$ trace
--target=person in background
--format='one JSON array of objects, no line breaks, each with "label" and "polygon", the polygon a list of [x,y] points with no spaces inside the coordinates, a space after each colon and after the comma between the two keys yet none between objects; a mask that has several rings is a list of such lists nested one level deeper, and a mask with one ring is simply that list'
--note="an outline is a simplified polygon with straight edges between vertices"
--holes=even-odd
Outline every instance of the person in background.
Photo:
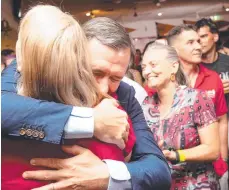
[{"label": "person in background", "polygon": [[[167,36],[167,40],[169,45],[175,48],[178,54],[182,68],[187,78],[188,78],[189,86],[193,88],[205,90],[209,96],[213,101],[215,108],[216,114],[219,124],[220,149],[221,155],[217,160],[221,161],[221,157],[226,158],[227,156],[227,139],[228,135],[227,118],[227,104],[225,99],[223,85],[221,80],[218,74],[214,71],[208,69],[202,65],[202,48],[200,44],[200,39],[198,34],[196,31],[196,27],[192,25],[187,25],[183,25],[177,26],[170,30]],[[217,174],[220,172],[215,167]]]},{"label": "person in background", "polygon": [[[217,44],[219,41],[219,33],[218,29],[216,25],[211,19],[207,19],[203,18],[196,22],[197,31],[200,38],[200,42],[202,49],[202,65],[203,65],[209,69],[216,71],[219,75],[221,77],[224,88],[225,98],[226,98],[227,106],[229,106],[229,56],[221,53],[217,51]],[[220,179],[221,189],[226,190],[228,190],[228,154],[229,142],[228,137],[225,136],[225,141],[224,139],[221,143],[221,155],[222,159],[215,163],[215,167],[218,168],[219,172]],[[228,126],[228,125],[224,127],[227,128],[227,130],[223,130],[225,134],[228,135]],[[227,116],[229,119],[229,113],[228,111]]]},{"label": "person in background", "polygon": [[219,155],[219,148],[218,125],[214,109],[214,104],[204,91],[186,87],[186,79],[180,67],[179,58],[175,49],[169,46],[156,43],[149,45],[143,57],[142,67],[144,76],[150,88],[157,90],[153,95],[146,98],[142,106],[145,117],[149,127],[156,140],[161,147],[165,156],[170,164],[172,175],[172,183],[171,190],[193,189],[204,189],[219,190],[219,183],[211,162],[217,159]]},{"label": "person in background", "polygon": [[136,49],[136,51],[134,59],[134,63],[136,66],[141,65],[142,57],[142,55],[140,49]]},{"label": "person in background", "polygon": [[3,71],[9,64],[10,66],[10,64],[16,57],[14,50],[8,49],[3,49],[1,52],[1,71]]},{"label": "person in background", "polygon": [[136,82],[141,86],[143,86],[142,76],[140,72],[137,70],[137,66],[136,66],[133,64],[132,63],[126,74],[127,77]]},{"label": "person in background", "polygon": [[133,80],[142,86],[143,86],[143,80],[141,68],[141,52],[138,48],[135,52],[134,58],[134,62],[132,63],[130,63],[129,68],[127,71],[126,76],[132,80]]}]

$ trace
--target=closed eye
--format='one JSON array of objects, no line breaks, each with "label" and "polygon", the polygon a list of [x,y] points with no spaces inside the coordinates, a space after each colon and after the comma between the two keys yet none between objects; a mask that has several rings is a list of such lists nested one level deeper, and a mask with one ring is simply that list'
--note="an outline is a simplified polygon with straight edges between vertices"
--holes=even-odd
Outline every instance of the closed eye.
[{"label": "closed eye", "polygon": [[105,73],[99,70],[93,70],[93,75],[96,77],[104,77],[105,75]]},{"label": "closed eye", "polygon": [[109,79],[113,82],[118,82],[122,80],[122,78],[118,77],[112,77]]}]

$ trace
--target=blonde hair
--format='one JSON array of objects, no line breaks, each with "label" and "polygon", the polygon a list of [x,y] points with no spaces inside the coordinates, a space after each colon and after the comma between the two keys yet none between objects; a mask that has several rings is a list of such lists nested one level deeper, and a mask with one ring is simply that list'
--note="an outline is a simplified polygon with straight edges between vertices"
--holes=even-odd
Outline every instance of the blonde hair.
[{"label": "blonde hair", "polygon": [[29,10],[20,23],[18,44],[19,50],[17,53],[21,63],[21,87],[23,95],[35,98],[58,102],[71,105],[82,106],[92,106],[98,104],[103,96],[100,91],[92,72],[90,64],[90,57],[88,53],[87,40],[85,35],[80,25],[71,15],[64,13],[56,7],[48,5],[38,5]]}]

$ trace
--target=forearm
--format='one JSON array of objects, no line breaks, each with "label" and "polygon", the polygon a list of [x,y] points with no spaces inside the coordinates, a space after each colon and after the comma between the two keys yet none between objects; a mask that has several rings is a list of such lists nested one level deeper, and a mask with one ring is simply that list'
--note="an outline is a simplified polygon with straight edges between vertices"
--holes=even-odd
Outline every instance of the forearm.
[{"label": "forearm", "polygon": [[2,120],[1,125],[3,135],[16,136],[22,136],[29,139],[34,140],[40,140],[51,143],[59,144],[63,138],[66,139],[87,138],[93,136],[94,127],[94,123],[93,110],[90,108],[75,107],[67,105],[60,104],[53,102],[44,101],[18,95],[16,85],[17,87],[17,81],[19,74],[16,70],[16,62],[14,62],[4,70],[1,77],[2,91],[1,102],[2,100],[2,114],[1,112]]},{"label": "forearm", "polygon": [[131,163],[126,163],[126,165],[131,176],[132,185],[132,189],[135,190],[149,190],[153,189],[168,190],[170,189],[171,181],[171,176],[169,168],[167,164],[164,160],[162,160],[156,156],[151,154],[143,156],[139,161],[129,162]]},{"label": "forearm", "polygon": [[227,116],[226,114],[222,116],[219,119],[219,129],[220,145],[220,153],[222,158],[226,160],[227,158],[228,160],[228,125]]},{"label": "forearm", "polygon": [[[20,96],[14,93],[2,92],[1,100],[2,102],[2,106],[1,119],[2,117],[1,125],[2,133],[3,135],[18,136],[24,136],[27,138],[34,140],[41,140],[49,143],[60,144],[62,137],[65,125],[70,115],[72,110],[72,106],[68,106],[60,104],[57,104],[53,102],[46,102],[26,97]],[[28,130],[37,131],[43,133],[44,138],[36,138],[32,136],[26,136]],[[25,132],[25,134],[22,134],[23,129]]]},{"label": "forearm", "polygon": [[216,160],[219,156],[219,147],[213,144],[209,145],[205,144],[201,144],[197,146],[192,148],[188,149],[181,150],[182,154],[184,154],[185,158],[185,159],[187,162],[204,161],[212,161]]}]

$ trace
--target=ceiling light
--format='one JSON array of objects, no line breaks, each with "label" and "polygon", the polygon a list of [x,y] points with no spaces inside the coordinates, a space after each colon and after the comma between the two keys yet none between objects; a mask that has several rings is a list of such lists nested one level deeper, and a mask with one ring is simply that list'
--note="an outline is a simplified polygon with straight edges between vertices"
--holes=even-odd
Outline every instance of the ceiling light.
[{"label": "ceiling light", "polygon": [[160,12],[159,11],[158,16],[162,16],[162,13]]},{"label": "ceiling light", "polygon": [[21,18],[22,15],[21,8],[18,13],[18,17]]},{"label": "ceiling light", "polygon": [[91,14],[92,13],[88,12],[87,11],[86,16],[91,16]]},{"label": "ceiling light", "polygon": [[229,8],[224,9],[228,12],[229,12]]}]

